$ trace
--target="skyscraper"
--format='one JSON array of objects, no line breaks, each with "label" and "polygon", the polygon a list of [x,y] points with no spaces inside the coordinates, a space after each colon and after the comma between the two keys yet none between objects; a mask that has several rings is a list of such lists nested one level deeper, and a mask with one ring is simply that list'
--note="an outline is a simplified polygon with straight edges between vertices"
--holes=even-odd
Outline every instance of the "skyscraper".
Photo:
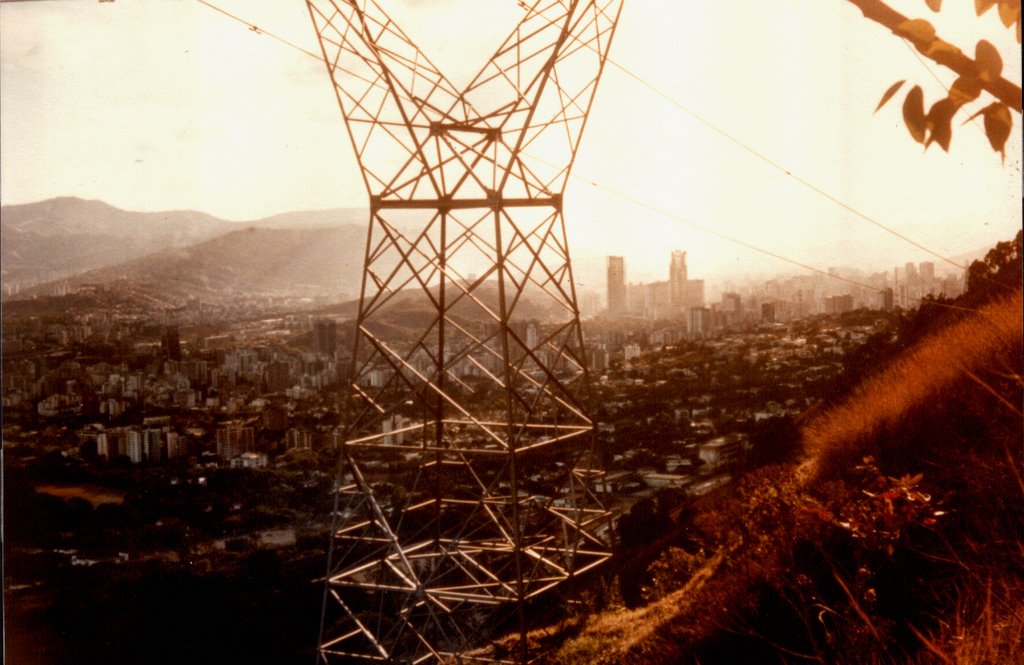
[{"label": "skyscraper", "polygon": [[922,295],[932,294],[936,291],[935,268],[934,262],[920,262],[918,271],[920,282],[920,290]]},{"label": "skyscraper", "polygon": [[608,256],[607,261],[607,291],[608,313],[613,314],[624,314],[627,309],[625,266],[624,258],[620,256]]},{"label": "skyscraper", "polygon": [[166,326],[161,337],[161,351],[169,360],[178,361],[182,360],[180,337],[178,326]]},{"label": "skyscraper", "polygon": [[669,273],[669,279],[670,301],[672,307],[678,310],[687,306],[687,284],[688,276],[686,260],[686,252],[679,250],[673,250],[671,254]]},{"label": "skyscraper", "polygon": [[702,279],[692,279],[686,281],[686,295],[684,305],[687,308],[705,307],[705,281]]},{"label": "skyscraper", "polygon": [[232,458],[255,449],[254,428],[228,423],[221,427],[217,428],[215,433],[217,454],[226,459]]},{"label": "skyscraper", "polygon": [[336,321],[329,319],[322,319],[314,322],[313,339],[313,348],[316,353],[329,356],[335,353],[337,345]]}]

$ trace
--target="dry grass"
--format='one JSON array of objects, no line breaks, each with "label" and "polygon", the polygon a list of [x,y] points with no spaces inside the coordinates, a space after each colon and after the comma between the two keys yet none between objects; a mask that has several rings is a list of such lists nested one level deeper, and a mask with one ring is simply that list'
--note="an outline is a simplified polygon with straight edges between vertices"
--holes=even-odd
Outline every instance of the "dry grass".
[{"label": "dry grass", "polygon": [[[558,654],[555,662],[569,664],[593,664],[628,662],[622,659],[628,654],[638,657],[638,652],[649,651],[659,640],[660,634],[681,615],[696,609],[694,603],[700,596],[701,590],[735,548],[724,547],[695,573],[683,587],[671,593],[658,601],[634,610],[618,609],[602,613],[589,623],[578,637],[568,642]],[[638,662],[652,662],[649,658]]]},{"label": "dry grass", "polygon": [[[737,663],[737,643],[747,640],[746,662],[941,663],[972,665],[1024,662],[1024,496],[1021,395],[1022,296],[1019,292],[927,337],[856,389],[844,403],[811,419],[803,431],[807,455],[804,464],[751,474],[732,499],[723,494],[693,524],[714,556],[677,590],[636,610],[619,609],[592,616],[549,662],[568,664]],[[924,473],[923,485],[904,491],[940,503],[949,514],[937,525],[931,518],[932,502],[916,516],[902,517],[888,500],[905,481],[891,476]],[[889,519],[873,545],[862,533],[851,537],[846,519],[859,516],[865,529]],[[855,468],[870,456],[873,477],[890,491],[866,492]]]},{"label": "dry grass", "polygon": [[[993,382],[1020,382],[1020,367],[1013,358],[1019,358],[1022,333],[1022,298],[1019,290],[1013,296],[986,306],[975,315],[937,332],[906,353],[885,370],[862,383],[845,402],[811,421],[804,428],[804,440],[815,475],[829,477],[840,474],[865,456],[889,457],[904,452],[915,458],[920,451],[900,451],[894,448],[915,445],[913,437],[895,437],[890,434],[905,430],[908,419],[918,420],[934,407],[954,401],[962,386],[969,382],[979,384],[987,392],[993,392],[1008,416],[1020,419],[1020,403],[1015,404],[992,386]],[[887,445],[890,450],[879,450],[880,445]]]},{"label": "dry grass", "polygon": [[939,630],[928,631],[912,630],[922,645],[922,650],[914,660],[914,665],[924,665],[937,662],[947,665],[969,665],[1019,663],[1024,653],[1024,589],[1021,584],[1008,584],[1005,579],[988,580],[960,599],[949,621]]}]

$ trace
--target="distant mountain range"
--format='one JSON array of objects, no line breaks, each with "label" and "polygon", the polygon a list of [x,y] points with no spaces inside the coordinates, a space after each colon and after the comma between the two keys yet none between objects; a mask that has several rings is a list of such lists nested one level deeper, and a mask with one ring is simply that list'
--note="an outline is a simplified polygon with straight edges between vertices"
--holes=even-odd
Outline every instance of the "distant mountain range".
[{"label": "distant mountain range", "polygon": [[147,213],[124,211],[102,202],[66,197],[28,204],[3,206],[0,210],[0,255],[5,297],[17,292],[26,295],[53,291],[45,285],[58,280],[76,284],[124,279],[160,286],[165,295],[177,295],[190,288],[227,293],[293,291],[313,285],[316,293],[331,290],[336,296],[358,284],[367,215],[365,210],[351,208],[288,213],[248,222],[230,222],[194,210]]},{"label": "distant mountain range", "polygon": [[[0,210],[4,301],[75,291],[84,284],[104,285],[116,282],[143,302],[175,304],[192,295],[210,303],[245,295],[322,296],[335,303],[358,297],[365,247],[368,211],[354,208],[286,213],[248,222],[232,222],[194,211],[144,213],[121,210],[102,202],[66,197],[31,204],[3,206]],[[604,266],[601,256],[577,257],[576,265]],[[423,313],[404,312],[411,321]],[[408,307],[396,303],[398,312]]]},{"label": "distant mountain range", "polygon": [[[232,231],[190,246],[166,249],[124,262],[80,273],[64,280],[73,290],[83,284],[107,284],[117,281],[127,282],[137,291],[169,304],[184,301],[189,295],[210,302],[242,295],[285,295],[332,296],[334,300],[356,297],[360,278],[365,240],[365,227],[347,225],[338,227],[306,229],[279,229],[251,228]],[[50,290],[46,284],[27,290],[26,296]]]}]

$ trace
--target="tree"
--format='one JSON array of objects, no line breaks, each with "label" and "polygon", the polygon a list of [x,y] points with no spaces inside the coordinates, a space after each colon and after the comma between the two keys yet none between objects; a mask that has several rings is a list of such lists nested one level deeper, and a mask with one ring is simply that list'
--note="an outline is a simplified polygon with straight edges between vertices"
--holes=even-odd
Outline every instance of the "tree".
[{"label": "tree", "polygon": [[984,260],[976,260],[969,267],[967,273],[967,288],[963,300],[968,304],[976,306],[1001,295],[1005,295],[1008,291],[1019,288],[1024,278],[1022,274],[1022,232],[1019,231],[1013,240],[1000,242],[986,254]]},{"label": "tree", "polygon": [[[996,48],[987,40],[980,40],[975,46],[973,58],[964,53],[960,48],[940,38],[932,24],[924,19],[910,19],[889,7],[881,0],[848,0],[862,11],[865,17],[886,27],[899,37],[907,40],[921,54],[956,73],[958,77],[949,88],[947,96],[934,102],[926,113],[923,89],[918,85],[913,86],[904,99],[903,108],[904,121],[913,139],[927,147],[936,142],[948,153],[952,135],[952,118],[966,105],[978,99],[983,91],[996,100],[969,117],[966,122],[982,116],[986,135],[993,149],[1005,157],[1005,145],[1014,125],[1011,110],[1021,114],[1022,108],[1021,86],[1002,77],[1003,63]],[[1021,0],[975,0],[975,12],[979,17],[995,7],[1005,28],[1016,30],[1016,42],[1021,43]],[[876,108],[877,113],[898,91],[906,81],[900,80],[891,85],[885,92]],[[942,0],[922,0],[934,13],[941,10]]]}]

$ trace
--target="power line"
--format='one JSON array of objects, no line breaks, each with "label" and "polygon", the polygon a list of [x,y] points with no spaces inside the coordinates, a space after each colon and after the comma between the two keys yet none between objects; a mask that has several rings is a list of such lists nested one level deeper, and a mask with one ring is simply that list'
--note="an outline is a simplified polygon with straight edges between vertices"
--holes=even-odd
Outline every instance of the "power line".
[{"label": "power line", "polygon": [[[667,93],[615,60],[607,57],[607,62],[628,76],[692,117],[711,130],[825,198],[856,216],[925,252],[961,270],[966,270],[966,267],[916,241],[895,229],[877,220],[839,199],[793,172],[730,134]],[[323,57],[296,45],[241,18],[205,0],[196,0],[202,4],[223,14],[245,25],[258,34],[265,34],[280,42],[322,62]],[[343,69],[341,70],[368,83],[373,83],[353,72]]]},{"label": "power line", "polygon": [[724,138],[818,194],[863,220],[882,229],[921,250],[964,271],[966,267],[916,241],[895,229],[877,220],[839,199],[793,172],[777,162],[739,140],[704,117],[686,106],[670,95],[614,60],[609,59],[608,62],[631,78],[661,97]]},{"label": "power line", "polygon": [[[670,212],[607,186],[571,172],[571,176],[641,207],[699,230],[779,260],[822,275],[879,293],[887,291],[889,287],[878,287],[836,274],[775,252],[723,233],[712,228]],[[932,300],[927,302],[928,305],[956,311],[984,314],[978,309],[960,306]],[[993,280],[988,281],[1005,286]]]},{"label": "power line", "polygon": [[264,34],[313,58],[319,61],[323,61],[322,57],[283,38],[263,29],[258,26],[243,19],[205,0],[197,0],[197,2],[247,26],[252,31],[258,34]]},{"label": "power line", "polygon": [[[259,35],[267,35],[275,40],[323,63],[326,61],[323,56],[315,53],[260,27],[205,0],[196,0],[197,2],[226,16],[246,26],[253,32]],[[382,87],[379,82],[371,80],[357,73],[342,67],[337,67],[338,70],[369,84],[375,87]]]},{"label": "power line", "polygon": [[[815,273],[879,293],[887,291],[889,287],[879,287],[842,276],[767,249],[721,232],[713,228],[686,218],[581,175],[570,172],[570,176],[638,206],[701,231],[776,259]],[[929,300],[928,305],[958,311],[980,313],[981,310]],[[531,155],[532,158],[548,163],[535,155]]]},{"label": "power line", "polygon": [[[713,228],[693,221],[648,203],[638,198],[574,173],[570,172],[571,176],[641,207],[709,234],[803,269],[870,290],[881,293],[887,289],[871,285],[830,272],[718,231]],[[832,201],[868,221],[882,228],[927,252],[963,270],[963,266],[926,248],[896,231],[874,220],[792,173],[774,161],[746,145],[625,67],[608,58],[608,62],[722,136]],[[273,34],[204,0],[196,0],[202,4],[223,14],[245,25],[258,34],[267,34],[278,41],[322,62],[324,58]],[[978,311],[973,309],[933,302],[937,306],[964,311]],[[342,70],[370,83],[367,79],[346,70]],[[544,159],[532,156],[540,161],[547,163]]]},{"label": "power line", "polygon": [[842,276],[786,256],[721,232],[711,227],[691,220],[646,202],[623,192],[576,174],[569,174],[574,177],[634,204],[663,216],[680,222],[686,225],[776,259],[825,276],[881,293],[884,289]]}]

